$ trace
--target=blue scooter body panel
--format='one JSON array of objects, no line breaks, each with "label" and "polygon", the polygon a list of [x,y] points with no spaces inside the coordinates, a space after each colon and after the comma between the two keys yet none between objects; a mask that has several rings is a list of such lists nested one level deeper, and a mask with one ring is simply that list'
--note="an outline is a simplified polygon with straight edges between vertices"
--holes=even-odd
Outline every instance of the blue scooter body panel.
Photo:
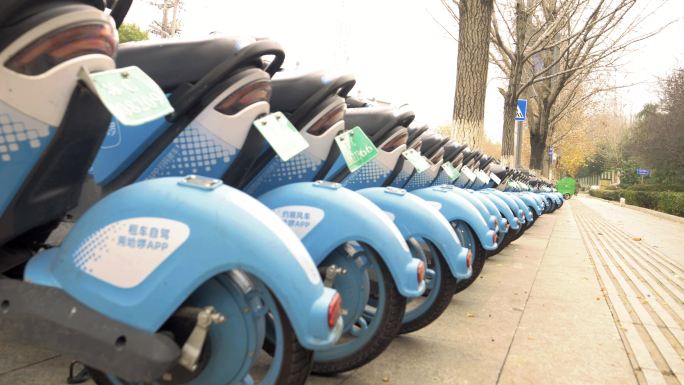
[{"label": "blue scooter body panel", "polygon": [[503,200],[510,208],[514,214],[519,220],[521,225],[522,224],[526,223],[526,217],[523,209],[520,205],[518,201],[513,198],[511,193],[503,192],[497,189],[490,189],[486,190],[482,190],[492,194],[493,194]]},{"label": "blue scooter body panel", "polygon": [[494,250],[498,247],[494,239],[495,232],[489,226],[478,210],[467,200],[458,194],[453,194],[453,189],[449,186],[437,186],[414,190],[412,193],[422,198],[435,206],[449,222],[460,220],[466,222],[473,230],[483,247],[487,250]]},{"label": "blue scooter body panel", "polygon": [[388,267],[399,291],[405,297],[421,296],[425,289],[425,282],[417,282],[417,271],[420,260],[413,258],[401,232],[382,210],[365,197],[336,183],[324,182],[300,182],[279,187],[270,191],[259,197],[261,202],[276,212],[299,237],[311,255],[316,265],[320,264],[335,248],[349,241],[359,241],[368,245],[376,251]]},{"label": "blue scooter body panel", "polygon": [[467,248],[462,247],[454,230],[444,216],[434,207],[421,198],[404,190],[377,187],[359,190],[358,193],[366,197],[383,210],[397,226],[406,240],[411,237],[422,238],[431,242],[439,251],[446,261],[453,276],[459,279],[468,279],[473,271],[467,267]]},{"label": "blue scooter body panel", "polygon": [[57,130],[53,127],[19,111],[0,101],[0,181],[0,215],[2,215],[28,177],[34,166],[50,143]]},{"label": "blue scooter body panel", "polygon": [[541,207],[537,201],[534,197],[530,196],[530,193],[518,193],[517,196],[519,198],[529,207],[527,208],[532,208],[537,214],[539,216],[543,214]]},{"label": "blue scooter body panel", "polygon": [[453,186],[449,185],[445,185],[444,188],[448,188],[454,193],[460,196],[465,199],[469,202],[478,210],[480,214],[485,220],[488,225],[489,229],[493,230],[498,233],[498,226],[497,217],[491,214],[487,207],[482,203],[481,198],[473,194],[472,190],[466,190]]},{"label": "blue scooter body panel", "polygon": [[[510,206],[501,198],[498,195],[494,194],[487,190],[483,190],[478,192],[487,196],[493,204],[495,204],[499,211],[507,220],[512,230],[517,230],[519,227],[519,220],[516,215],[512,211]],[[517,208],[517,205],[514,206]]]},{"label": "blue scooter body panel", "polygon": [[511,193],[510,195],[512,199],[514,199],[518,205],[522,210],[525,216],[526,222],[531,222],[534,220],[531,209],[530,208],[526,202],[518,196],[518,193]]},{"label": "blue scooter body panel", "polygon": [[499,210],[497,206],[493,203],[490,197],[478,191],[471,191],[471,194],[479,200],[487,209],[490,214],[496,217],[499,225],[499,232],[500,236],[504,235],[508,231],[506,225],[508,221]]},{"label": "blue scooter body panel", "polygon": [[303,245],[284,223],[270,210],[246,194],[224,185],[212,189],[184,184],[182,178],[160,178],[134,184],[114,192],[93,206],[75,225],[60,247],[38,255],[27,265],[25,280],[41,284],[60,287],[73,297],[91,308],[119,321],[149,332],[155,332],[197,287],[216,275],[235,269],[250,273],[266,284],[283,306],[302,345],[310,349],[325,348],[333,344],[341,331],[341,324],[331,331],[327,323],[327,310],[335,291],[324,287],[317,269]]}]

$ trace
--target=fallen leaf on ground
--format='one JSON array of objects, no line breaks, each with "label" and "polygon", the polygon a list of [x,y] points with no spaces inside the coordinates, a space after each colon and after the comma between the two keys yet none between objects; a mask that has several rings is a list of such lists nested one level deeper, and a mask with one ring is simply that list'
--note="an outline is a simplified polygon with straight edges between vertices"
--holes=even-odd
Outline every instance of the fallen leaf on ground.
[{"label": "fallen leaf on ground", "polygon": [[632,240],[637,241],[641,241],[641,237],[632,237]]},{"label": "fallen leaf on ground", "polygon": [[475,315],[472,313],[468,313],[465,315],[469,318],[473,318]]}]

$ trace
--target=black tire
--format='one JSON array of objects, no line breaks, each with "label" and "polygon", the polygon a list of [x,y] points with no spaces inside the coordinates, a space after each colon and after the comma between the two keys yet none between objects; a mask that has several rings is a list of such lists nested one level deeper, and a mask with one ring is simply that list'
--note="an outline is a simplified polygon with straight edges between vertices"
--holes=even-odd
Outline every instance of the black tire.
[{"label": "black tire", "polygon": [[482,271],[486,260],[486,252],[481,243],[479,239],[475,234],[470,226],[464,223],[467,228],[471,233],[474,240],[475,252],[473,253],[473,257],[472,274],[470,278],[464,280],[460,280],[457,284],[454,294],[461,292],[467,288],[478,278]]},{"label": "black tire", "polygon": [[381,354],[390,344],[399,333],[401,327],[406,305],[406,298],[400,294],[387,267],[379,256],[376,257],[383,277],[385,292],[387,293],[386,308],[379,321],[378,332],[359,350],[355,354],[339,359],[328,361],[316,361],[314,356],[313,373],[327,376],[356,369],[370,362]]},{"label": "black tire", "polygon": [[[433,258],[438,258],[441,268],[439,273],[441,280],[440,290],[433,304],[421,315],[409,322],[403,323],[400,330],[400,334],[410,333],[421,329],[435,321],[447,308],[451,301],[453,296],[457,289],[458,281],[452,275],[446,261],[438,250],[432,245],[430,249]],[[434,263],[428,263],[427,268],[433,268]]]},{"label": "black tire", "polygon": [[[284,310],[278,300],[273,297],[276,303],[280,316],[283,330],[284,350],[284,356],[285,358],[281,364],[281,370],[276,381],[276,385],[304,385],[313,367],[313,351],[304,348],[299,342],[295,334],[289,319],[286,315]],[[264,349],[268,354],[272,356],[274,352],[274,346],[267,338],[264,342]]]}]

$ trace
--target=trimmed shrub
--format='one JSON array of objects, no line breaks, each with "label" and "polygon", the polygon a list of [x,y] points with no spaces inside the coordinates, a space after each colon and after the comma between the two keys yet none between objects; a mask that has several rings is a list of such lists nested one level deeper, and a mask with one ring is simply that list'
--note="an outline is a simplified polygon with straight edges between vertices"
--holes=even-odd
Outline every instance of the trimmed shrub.
[{"label": "trimmed shrub", "polygon": [[684,217],[684,193],[680,192],[659,192],[659,197],[657,205],[657,210],[670,214],[676,215]]},{"label": "trimmed shrub", "polygon": [[622,190],[620,193],[621,196],[625,198],[627,204],[634,205],[650,209],[656,209],[658,205],[659,196],[660,192],[642,191],[636,191]]},{"label": "trimmed shrub", "polygon": [[627,204],[638,206],[684,217],[684,192],[658,191],[610,190],[589,190],[591,196],[613,201],[619,201],[620,197],[625,198]]},{"label": "trimmed shrub", "polygon": [[615,201],[618,201],[620,197],[620,192],[616,190],[590,190],[589,192],[591,196],[597,197],[603,199]]}]

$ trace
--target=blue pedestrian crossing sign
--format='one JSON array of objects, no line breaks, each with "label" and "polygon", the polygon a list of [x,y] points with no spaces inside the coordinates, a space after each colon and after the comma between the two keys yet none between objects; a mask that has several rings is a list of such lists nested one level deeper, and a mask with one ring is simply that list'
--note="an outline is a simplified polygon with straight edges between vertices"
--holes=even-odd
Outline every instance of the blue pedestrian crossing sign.
[{"label": "blue pedestrian crossing sign", "polygon": [[526,120],[527,100],[528,99],[518,99],[517,102],[517,108],[515,120],[518,121],[524,121]]}]

